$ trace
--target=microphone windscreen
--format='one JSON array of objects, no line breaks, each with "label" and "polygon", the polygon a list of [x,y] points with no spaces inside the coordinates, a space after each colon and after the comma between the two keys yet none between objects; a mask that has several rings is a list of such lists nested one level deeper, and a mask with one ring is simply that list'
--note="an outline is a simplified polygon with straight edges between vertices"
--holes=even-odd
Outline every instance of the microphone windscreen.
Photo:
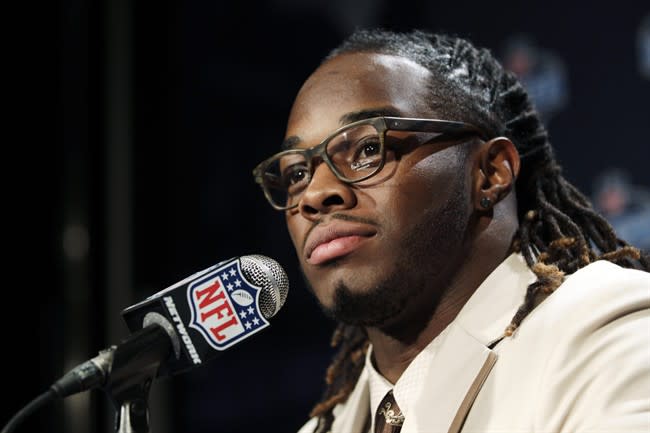
[{"label": "microphone windscreen", "polygon": [[283,268],[274,260],[268,257],[261,255],[249,255],[240,257],[241,270],[250,283],[261,288],[259,303],[259,307],[264,317],[268,319],[274,316],[284,304],[287,297],[289,287],[289,283],[287,275]]}]

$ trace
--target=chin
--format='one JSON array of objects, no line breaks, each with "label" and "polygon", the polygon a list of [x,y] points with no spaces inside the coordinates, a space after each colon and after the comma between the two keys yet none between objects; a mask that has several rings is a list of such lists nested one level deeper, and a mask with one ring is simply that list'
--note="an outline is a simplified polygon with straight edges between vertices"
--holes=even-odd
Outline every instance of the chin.
[{"label": "chin", "polygon": [[392,285],[381,284],[363,287],[352,287],[342,282],[335,285],[329,301],[329,305],[321,304],[324,311],[327,316],[343,323],[351,325],[381,327],[389,323],[404,310],[407,300],[407,296],[395,296]]},{"label": "chin", "polygon": [[311,286],[311,290],[317,299],[322,309],[326,312],[328,316],[332,316],[331,312],[341,310],[347,304],[351,302],[354,303],[358,299],[362,299],[370,296],[370,290],[366,287],[359,287],[345,283],[341,280],[328,281],[320,278],[317,283]]}]

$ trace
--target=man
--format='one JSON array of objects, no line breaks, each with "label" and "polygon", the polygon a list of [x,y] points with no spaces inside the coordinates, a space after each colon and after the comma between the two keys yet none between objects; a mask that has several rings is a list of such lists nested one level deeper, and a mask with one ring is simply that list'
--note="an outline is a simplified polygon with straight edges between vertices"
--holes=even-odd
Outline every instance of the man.
[{"label": "man", "polygon": [[636,249],[617,239],[609,224],[593,210],[585,197],[563,178],[544,129],[522,86],[486,52],[461,39],[418,32],[403,34],[379,31],[358,31],[332,52],[302,86],[291,109],[283,151],[260,164],[254,173],[272,205],[283,213],[305,277],[324,311],[340,323],[332,340],[339,350],[327,372],[325,394],[300,432],[362,433],[379,431],[424,432],[647,432],[650,427],[650,365],[649,336],[650,274],[632,267],[648,268],[648,262]]}]

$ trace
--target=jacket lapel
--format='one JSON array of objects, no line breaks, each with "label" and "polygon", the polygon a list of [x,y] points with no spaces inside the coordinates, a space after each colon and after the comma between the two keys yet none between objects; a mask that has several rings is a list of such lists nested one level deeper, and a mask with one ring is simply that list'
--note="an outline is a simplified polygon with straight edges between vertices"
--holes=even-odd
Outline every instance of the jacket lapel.
[{"label": "jacket lapel", "polygon": [[360,414],[369,414],[370,410],[370,400],[368,384],[368,371],[364,368],[355,387],[344,405],[338,405],[334,410],[335,418],[332,427],[331,432],[336,433],[367,433],[363,430],[368,416],[360,416]]},{"label": "jacket lapel", "polygon": [[[406,419],[401,432],[406,433],[457,433],[461,429],[467,414],[475,398],[497,359],[497,354],[475,339],[459,326],[452,324],[446,337],[432,363],[431,367],[428,371],[420,391],[422,395],[418,397],[411,413]],[[436,398],[431,398],[432,393],[437,393]]]}]

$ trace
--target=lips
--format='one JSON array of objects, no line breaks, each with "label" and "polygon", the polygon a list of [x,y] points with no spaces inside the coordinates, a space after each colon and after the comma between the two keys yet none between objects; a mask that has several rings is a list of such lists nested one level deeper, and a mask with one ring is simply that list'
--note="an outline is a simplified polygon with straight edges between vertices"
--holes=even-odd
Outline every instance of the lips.
[{"label": "lips", "polygon": [[376,234],[377,230],[364,224],[336,221],[326,225],[315,227],[308,235],[304,248],[304,252],[307,262],[313,265],[321,264],[346,255],[352,252],[358,248],[362,242]]}]

